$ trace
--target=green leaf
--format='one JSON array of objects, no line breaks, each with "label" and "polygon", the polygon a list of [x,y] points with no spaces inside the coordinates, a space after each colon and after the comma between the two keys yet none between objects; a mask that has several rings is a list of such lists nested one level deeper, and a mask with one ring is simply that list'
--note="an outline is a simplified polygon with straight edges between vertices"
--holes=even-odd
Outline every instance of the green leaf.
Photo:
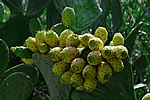
[{"label": "green leaf", "polygon": [[2,22],[4,15],[4,7],[2,3],[0,1],[0,24]]},{"label": "green leaf", "polygon": [[67,86],[60,84],[60,81],[53,75],[51,70],[54,63],[51,61],[50,61],[48,57],[40,54],[38,52],[37,54],[33,54],[33,59],[35,63],[35,64],[38,68],[42,74],[48,87],[48,91],[50,96],[52,100],[69,100],[69,93],[71,88],[68,86]]},{"label": "green leaf", "polygon": [[7,44],[5,43],[6,42],[0,39],[0,75],[4,72],[7,67],[7,66],[9,59],[9,50]]},{"label": "green leaf", "polygon": [[17,72],[15,73],[14,73],[5,78],[1,85],[0,86],[0,100],[28,100],[28,99],[32,93],[33,87],[32,81],[31,81],[30,77],[23,73],[19,73]]},{"label": "green leaf", "polygon": [[122,18],[122,14],[121,7],[120,0],[111,0],[112,6],[112,17],[113,31],[116,32],[117,32],[121,24]]}]

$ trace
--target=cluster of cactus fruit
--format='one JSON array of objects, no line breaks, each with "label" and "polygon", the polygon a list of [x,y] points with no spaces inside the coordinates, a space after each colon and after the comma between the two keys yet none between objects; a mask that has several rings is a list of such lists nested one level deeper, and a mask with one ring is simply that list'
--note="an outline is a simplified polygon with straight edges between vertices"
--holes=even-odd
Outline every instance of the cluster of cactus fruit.
[{"label": "cluster of cactus fruit", "polygon": [[[69,29],[65,29],[58,37],[58,35],[55,31],[51,30],[47,31],[41,31],[37,32],[35,37],[28,37],[25,42],[25,46],[19,47],[12,47],[11,50],[16,53],[17,56],[22,57],[22,61],[23,61],[28,64],[33,64],[32,57],[32,53],[39,52],[48,56],[51,61],[55,62],[53,66],[51,66],[53,75],[59,78],[61,83],[66,85],[70,85],[78,90],[85,91],[91,91],[95,90],[98,83],[103,84],[104,84],[109,81],[112,76],[113,71],[115,72],[119,72],[123,70],[124,69],[124,65],[122,59],[126,58],[128,55],[128,51],[126,47],[122,45],[124,45],[124,38],[121,33],[115,33],[109,45],[105,45],[106,40],[107,42],[108,37],[108,33],[105,27],[98,27],[93,35],[89,33],[86,33],[82,35],[78,35]],[[82,53],[86,49],[90,51],[86,54]],[[86,55],[86,57],[81,56]]]}]

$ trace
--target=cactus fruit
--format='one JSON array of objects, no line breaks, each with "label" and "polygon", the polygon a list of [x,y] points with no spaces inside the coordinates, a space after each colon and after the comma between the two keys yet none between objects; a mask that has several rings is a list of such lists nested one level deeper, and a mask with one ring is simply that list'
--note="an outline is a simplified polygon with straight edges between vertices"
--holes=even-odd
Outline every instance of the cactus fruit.
[{"label": "cactus fruit", "polygon": [[59,41],[59,37],[58,37],[57,33],[52,30],[49,30],[46,34],[45,40],[47,44],[51,47],[55,47],[58,46]]},{"label": "cactus fruit", "polygon": [[64,72],[60,78],[60,82],[63,84],[70,84],[70,79],[73,73],[71,70],[67,70],[69,71]]},{"label": "cactus fruit", "polygon": [[115,46],[120,45],[124,45],[124,38],[121,33],[115,33],[112,40],[113,42],[114,47]]},{"label": "cactus fruit", "polygon": [[115,56],[120,59],[125,59],[128,55],[128,51],[126,47],[121,45],[117,46],[114,47]]},{"label": "cactus fruit", "polygon": [[79,36],[81,45],[84,47],[88,48],[88,42],[91,38],[95,38],[93,37],[95,36],[89,33],[85,33],[85,34]]},{"label": "cactus fruit", "polygon": [[84,89],[84,85],[80,85],[82,86],[76,87],[76,91],[77,90],[83,91]]},{"label": "cactus fruit", "polygon": [[101,51],[103,49],[104,45],[103,41],[99,38],[95,37],[95,38],[90,39],[88,43],[89,48],[94,51]]},{"label": "cactus fruit", "polygon": [[73,8],[69,7],[65,7],[62,13],[62,22],[64,25],[65,26],[70,26],[71,25],[73,21],[75,16],[75,12]]},{"label": "cactus fruit", "polygon": [[44,53],[45,53],[49,52],[50,48],[46,43],[40,43],[38,47],[39,48],[39,52]]},{"label": "cactus fruit", "polygon": [[115,46],[113,42],[114,41],[110,41],[109,46]]},{"label": "cactus fruit", "polygon": [[77,73],[73,73],[73,74],[70,79],[70,84],[74,87],[78,87],[82,85],[84,81],[84,79],[81,74]]},{"label": "cactus fruit", "polygon": [[61,54],[61,58],[64,62],[69,63],[71,63],[73,60],[74,59],[78,57],[79,57],[79,52],[77,48],[73,47],[69,46],[71,47],[66,47],[62,50]]},{"label": "cactus fruit", "polygon": [[115,72],[119,72],[123,70],[124,69],[124,65],[122,61],[122,60],[115,58],[110,58],[112,59],[109,59],[106,61],[110,64],[112,68]]},{"label": "cactus fruit", "polygon": [[112,70],[110,66],[110,65],[105,62],[101,62],[101,64],[99,64],[98,69],[97,75],[98,81],[102,84],[104,84],[109,81],[112,75]]},{"label": "cactus fruit", "polygon": [[80,43],[79,38],[77,34],[72,34],[69,36],[68,37],[66,41],[66,46],[69,46],[78,47]]},{"label": "cactus fruit", "polygon": [[22,61],[26,64],[33,64],[33,60],[32,59],[22,58]]},{"label": "cactus fruit", "polygon": [[84,59],[82,58],[75,58],[71,63],[71,70],[75,73],[81,73],[83,69],[84,68],[86,63]]},{"label": "cactus fruit", "polygon": [[26,47],[30,49],[32,52],[37,52],[38,50],[38,49],[35,38],[31,37],[28,37],[25,42]]},{"label": "cactus fruit", "polygon": [[86,91],[92,91],[96,89],[97,83],[97,79],[95,78],[90,80],[85,80],[84,85],[84,87]]},{"label": "cactus fruit", "polygon": [[106,46],[102,49],[102,53],[101,51],[102,55],[102,57],[106,59],[108,59],[114,57],[114,46]]},{"label": "cactus fruit", "polygon": [[94,79],[96,75],[96,67],[95,66],[87,65],[86,65],[82,72],[83,77],[86,79]]},{"label": "cactus fruit", "polygon": [[148,93],[146,94],[142,97],[142,100],[150,100],[150,93]]},{"label": "cactus fruit", "polygon": [[106,42],[108,37],[108,33],[105,27],[98,27],[95,32],[94,36],[95,36],[101,39],[103,42],[104,44]]},{"label": "cactus fruit", "polygon": [[55,61],[60,61],[61,59],[60,55],[62,50],[62,48],[60,47],[56,47],[52,48],[48,54],[50,59],[50,60]]},{"label": "cactus fruit", "polygon": [[101,52],[99,51],[91,51],[87,56],[87,62],[91,65],[97,65],[101,63],[99,62],[101,62],[103,58],[102,59]]},{"label": "cactus fruit", "polygon": [[35,36],[36,41],[37,45],[41,45],[40,44],[45,42],[46,32],[47,31],[42,30],[44,31],[38,31]]},{"label": "cactus fruit", "polygon": [[62,74],[69,68],[69,64],[66,63],[62,61],[58,61],[60,62],[55,63],[52,68],[52,71],[55,76],[60,77],[61,77]]}]

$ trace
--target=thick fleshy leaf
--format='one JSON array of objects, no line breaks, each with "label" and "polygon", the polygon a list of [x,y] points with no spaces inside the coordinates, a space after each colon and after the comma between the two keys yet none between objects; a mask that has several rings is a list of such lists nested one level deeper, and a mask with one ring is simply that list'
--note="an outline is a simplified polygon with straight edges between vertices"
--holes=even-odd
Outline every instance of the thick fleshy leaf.
[{"label": "thick fleshy leaf", "polygon": [[4,14],[4,7],[2,3],[0,1],[0,24],[2,22]]}]

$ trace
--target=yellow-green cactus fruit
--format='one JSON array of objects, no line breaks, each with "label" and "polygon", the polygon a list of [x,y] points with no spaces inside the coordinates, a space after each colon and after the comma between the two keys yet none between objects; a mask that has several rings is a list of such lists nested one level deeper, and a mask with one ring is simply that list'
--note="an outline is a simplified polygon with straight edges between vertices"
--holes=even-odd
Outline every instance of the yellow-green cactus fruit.
[{"label": "yellow-green cactus fruit", "polygon": [[89,48],[93,51],[101,51],[103,49],[104,45],[103,41],[99,38],[95,37],[95,38],[90,39],[88,43]]},{"label": "yellow-green cactus fruit", "polygon": [[63,84],[70,84],[70,79],[73,73],[71,70],[67,70],[69,71],[64,72],[60,78],[60,82]]},{"label": "yellow-green cactus fruit", "polygon": [[61,51],[64,49],[60,47],[55,47],[53,48],[52,48],[48,54],[49,58],[51,59],[49,60],[56,61],[60,61],[61,59],[61,55],[60,57]]},{"label": "yellow-green cactus fruit", "polygon": [[76,34],[72,34],[69,36],[68,37],[66,41],[66,46],[69,46],[78,47],[80,43],[79,36]]},{"label": "yellow-green cactus fruit", "polygon": [[101,62],[103,58],[102,59],[101,52],[99,51],[91,51],[87,56],[87,62],[91,65],[97,65],[101,63],[99,62]]},{"label": "yellow-green cactus fruit", "polygon": [[113,41],[113,45],[117,46],[118,45],[124,45],[124,38],[121,33],[115,33],[112,40]]},{"label": "yellow-green cactus fruit", "polygon": [[110,41],[109,46],[115,46],[113,42],[114,41]]},{"label": "yellow-green cactus fruit", "polygon": [[28,37],[25,42],[26,47],[28,48],[33,52],[37,52],[38,51],[38,47],[36,43],[36,39],[32,37]]},{"label": "yellow-green cactus fruit", "polygon": [[86,79],[84,83],[84,87],[86,91],[94,91],[96,89],[97,83],[97,79],[96,78],[89,80],[90,79]]},{"label": "yellow-green cactus fruit", "polygon": [[101,62],[101,64],[99,64],[98,69],[97,75],[98,81],[102,84],[104,84],[109,81],[112,75],[112,70],[110,66],[110,65],[105,62]]},{"label": "yellow-green cactus fruit", "polygon": [[71,70],[75,73],[81,73],[86,64],[85,60],[82,58],[75,58],[71,63]]},{"label": "yellow-green cactus fruit", "polygon": [[33,64],[33,60],[32,59],[22,58],[22,61],[26,64]]},{"label": "yellow-green cactus fruit", "polygon": [[70,36],[72,34],[74,34],[74,32],[68,29],[66,29],[60,34],[59,41],[59,47],[65,47],[66,45],[66,41],[69,35]]},{"label": "yellow-green cactus fruit", "polygon": [[115,56],[120,59],[125,59],[128,55],[128,51],[126,47],[121,45],[119,46],[115,46],[114,48]]},{"label": "yellow-green cactus fruit", "polygon": [[40,52],[42,53],[46,53],[49,52],[50,48],[46,43],[40,43],[38,47]]},{"label": "yellow-green cactus fruit", "polygon": [[114,56],[114,46],[106,46],[102,49],[102,53],[101,51],[102,55],[102,57],[106,59],[113,58]]},{"label": "yellow-green cactus fruit", "polygon": [[150,100],[150,93],[148,93],[146,94],[142,97],[142,100]]},{"label": "yellow-green cactus fruit", "polygon": [[96,75],[96,66],[88,65],[86,65],[82,72],[83,77],[86,79],[94,79]]},{"label": "yellow-green cactus fruit", "polygon": [[72,77],[71,75],[70,84],[74,87],[78,87],[82,85],[84,81],[84,79],[81,74],[77,73],[73,73]]},{"label": "yellow-green cactus fruit", "polygon": [[95,32],[94,36],[95,36],[101,39],[103,42],[104,44],[106,42],[108,37],[108,33],[105,27],[98,27]]},{"label": "yellow-green cactus fruit", "polygon": [[62,61],[58,61],[60,62],[55,63],[52,68],[52,73],[55,75],[53,76],[61,77],[62,74],[69,68],[69,64],[66,63]]},{"label": "yellow-green cactus fruit", "polygon": [[83,91],[84,89],[84,85],[80,85],[82,86],[76,87],[76,90]]},{"label": "yellow-green cactus fruit", "polygon": [[95,37],[95,36],[89,33],[85,33],[85,34],[79,36],[80,42],[82,46],[88,48],[88,42],[90,39]]},{"label": "yellow-green cactus fruit", "polygon": [[37,45],[41,45],[40,44],[45,42],[46,32],[47,31],[38,31],[35,36],[36,41]]},{"label": "yellow-green cactus fruit", "polygon": [[123,70],[124,69],[124,65],[122,61],[122,60],[115,58],[110,58],[112,59],[109,59],[106,61],[110,64],[112,68],[115,72],[119,72]]},{"label": "yellow-green cactus fruit", "polygon": [[52,30],[49,30],[46,34],[45,40],[47,44],[51,47],[57,47],[59,42],[59,38],[57,34],[57,33]]}]

